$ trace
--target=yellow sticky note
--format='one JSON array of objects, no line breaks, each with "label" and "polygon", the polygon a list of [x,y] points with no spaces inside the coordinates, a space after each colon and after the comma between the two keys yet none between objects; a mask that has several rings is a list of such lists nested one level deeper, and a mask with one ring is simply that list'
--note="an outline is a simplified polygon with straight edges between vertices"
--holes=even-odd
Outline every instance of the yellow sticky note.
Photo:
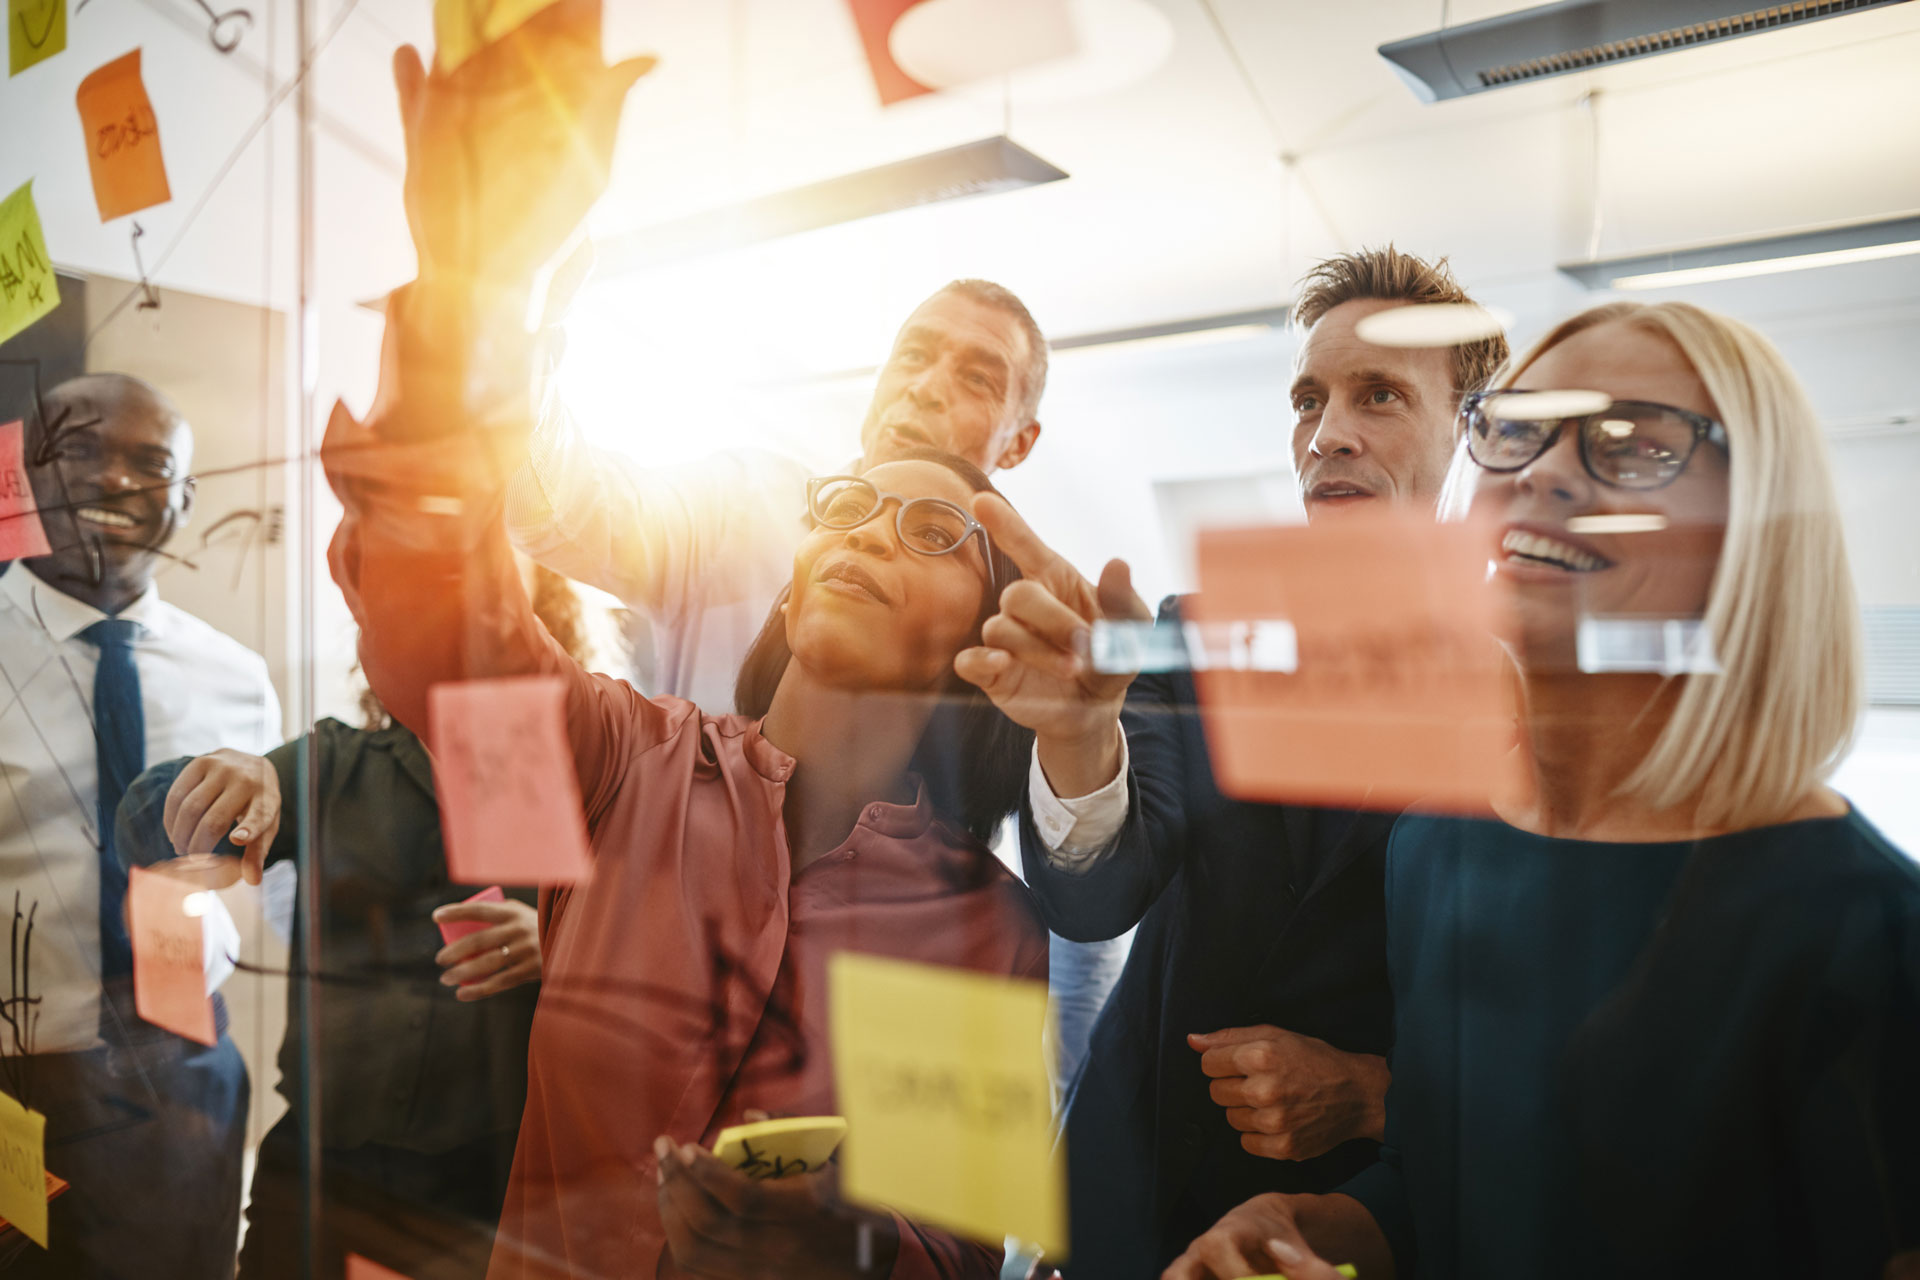
[{"label": "yellow sticky note", "polygon": [[1067,1246],[1064,1170],[1053,1138],[1050,1094],[1042,1044],[1046,1020],[1046,985],[841,951],[830,959],[830,1020],[838,1106],[849,1127],[841,1152],[842,1188],[848,1198],[997,1245],[1008,1234],[1042,1246],[1050,1260],[1065,1258]]},{"label": "yellow sticky note", "polygon": [[557,0],[434,0],[434,30],[437,62],[441,72],[451,72],[484,47],[510,33],[540,11],[551,6]]},{"label": "yellow sticky note", "polygon": [[0,202],[0,343],[10,338],[59,306],[59,290],[48,258],[40,222],[32,197],[31,180]]},{"label": "yellow sticky note", "polygon": [[44,1165],[45,1116],[21,1105],[10,1096],[0,1092],[0,1216],[44,1249],[48,1243],[48,1208],[49,1183]]},{"label": "yellow sticky note", "polygon": [[67,0],[8,0],[10,75],[14,75],[64,50],[67,43]]}]

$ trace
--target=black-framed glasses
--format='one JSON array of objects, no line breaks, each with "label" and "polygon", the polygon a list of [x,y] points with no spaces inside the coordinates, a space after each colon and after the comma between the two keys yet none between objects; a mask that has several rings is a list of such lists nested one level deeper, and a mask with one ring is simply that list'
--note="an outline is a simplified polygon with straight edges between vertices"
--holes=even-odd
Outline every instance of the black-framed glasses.
[{"label": "black-framed glasses", "polygon": [[1460,411],[1470,458],[1484,470],[1514,473],[1544,454],[1568,430],[1574,431],[1582,464],[1594,479],[1613,488],[1648,490],[1665,487],[1678,478],[1703,440],[1725,450],[1729,446],[1724,426],[1710,417],[1678,407],[1645,401],[1614,401],[1592,407],[1580,400],[1589,393],[1554,391],[1534,392],[1499,390],[1475,392],[1465,398]]},{"label": "black-framed glasses", "polygon": [[952,502],[934,497],[913,497],[881,491],[864,479],[853,476],[830,476],[810,479],[807,491],[809,516],[818,524],[829,529],[851,529],[867,522],[887,501],[896,503],[896,528],[901,544],[914,553],[929,556],[945,556],[959,550],[971,537],[978,536],[990,591],[997,588],[988,533],[967,510]]}]

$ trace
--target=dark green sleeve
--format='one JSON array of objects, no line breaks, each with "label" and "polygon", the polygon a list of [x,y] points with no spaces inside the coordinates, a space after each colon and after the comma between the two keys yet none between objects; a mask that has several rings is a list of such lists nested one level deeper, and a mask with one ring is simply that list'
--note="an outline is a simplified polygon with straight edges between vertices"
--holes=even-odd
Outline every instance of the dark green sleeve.
[{"label": "dark green sleeve", "polygon": [[1920,1247],[1920,1052],[1920,876],[1888,877],[1882,893],[1865,896],[1840,921],[1813,1036],[1820,1047],[1818,1069],[1806,1083],[1792,1127],[1800,1181],[1809,1202],[1808,1236],[1820,1251],[1823,1274],[1878,1274],[1887,1257]]},{"label": "dark green sleeve", "polygon": [[[131,783],[116,813],[115,849],[124,866],[146,866],[176,857],[164,827],[165,798],[177,778],[194,757],[183,757],[151,767]],[[292,807],[300,797],[297,775],[300,739],[275,748],[266,758],[276,767],[283,804],[282,822],[266,860],[268,865],[295,855],[299,825]],[[223,839],[213,852],[238,857],[242,850]]]}]

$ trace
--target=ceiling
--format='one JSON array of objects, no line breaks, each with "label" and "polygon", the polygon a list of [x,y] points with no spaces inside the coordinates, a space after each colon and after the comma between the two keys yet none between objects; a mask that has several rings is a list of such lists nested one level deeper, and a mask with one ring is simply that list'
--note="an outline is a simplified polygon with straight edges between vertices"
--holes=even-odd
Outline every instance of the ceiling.
[{"label": "ceiling", "polygon": [[[630,97],[611,189],[591,222],[602,237],[1012,128],[1012,137],[1073,175],[1049,186],[927,207],[650,270],[607,284],[602,305],[639,347],[660,346],[677,364],[697,338],[707,368],[766,381],[871,365],[913,303],[956,274],[993,277],[1020,292],[1050,334],[1071,335],[1276,305],[1308,262],[1331,251],[1387,241],[1450,258],[1472,288],[1535,327],[1588,297],[1555,263],[1920,210],[1920,2],[1439,104],[1421,104],[1374,51],[1385,41],[1526,6],[1497,0],[1152,0],[1174,29],[1171,57],[1145,81],[1095,98],[1031,103],[994,85],[879,107],[844,0],[610,0],[606,26],[611,53],[656,52],[661,64]],[[71,94],[86,71],[140,44],[176,199],[142,215],[144,261],[159,284],[286,307],[294,303],[298,238],[292,102],[268,113],[296,65],[293,0],[247,0],[258,21],[235,55],[214,52],[194,0],[126,0],[73,14],[68,52],[0,84],[0,111],[37,123],[0,158],[0,189],[32,177],[54,258],[84,269],[134,275],[128,219],[101,226],[93,208]],[[351,307],[407,278],[412,263],[397,192],[403,159],[388,67],[397,43],[430,43],[430,0],[315,0],[315,32],[327,40],[315,64],[315,296],[330,383],[364,388],[371,319]],[[1920,258],[1742,282],[1708,295],[1750,318],[1830,335],[1868,315],[1917,318]]]}]

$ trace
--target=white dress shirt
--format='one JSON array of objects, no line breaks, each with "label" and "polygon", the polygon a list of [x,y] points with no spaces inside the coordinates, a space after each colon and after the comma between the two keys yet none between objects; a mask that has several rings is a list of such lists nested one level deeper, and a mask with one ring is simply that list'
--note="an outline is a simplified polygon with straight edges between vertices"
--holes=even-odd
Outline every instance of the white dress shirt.
[{"label": "white dress shirt", "polygon": [[735,679],[779,592],[791,579],[794,553],[805,533],[807,469],[795,460],[765,450],[735,450],[680,467],[654,468],[587,443],[561,409],[548,410],[531,444],[530,458],[508,488],[508,531],[516,547],[553,571],[613,594],[634,613],[634,683],[650,696],[681,696],[714,715],[731,712]]},{"label": "white dress shirt", "polygon": [[1053,867],[1071,873],[1084,873],[1113,851],[1127,814],[1129,802],[1128,777],[1130,754],[1123,734],[1118,770],[1113,780],[1083,797],[1063,798],[1056,795],[1041,765],[1037,744],[1033,749],[1029,775],[1029,796],[1035,824],[1041,836],[1044,856]]},{"label": "white dress shirt", "polygon": [[[107,615],[40,580],[21,563],[0,570],[0,823],[0,890],[17,890],[22,916],[37,902],[31,961],[32,988],[42,999],[34,1051],[45,1055],[98,1047],[100,943],[96,749],[91,705],[99,650],[80,633]],[[133,648],[143,699],[148,765],[224,747],[260,754],[281,742],[280,707],[263,658],[204,622],[164,602],[152,588],[118,616],[140,624]],[[231,918],[216,898],[203,919],[210,991],[229,974],[238,937]],[[15,1053],[11,1035],[0,1027],[0,1052]],[[0,917],[13,911],[11,892],[0,899]]]}]

